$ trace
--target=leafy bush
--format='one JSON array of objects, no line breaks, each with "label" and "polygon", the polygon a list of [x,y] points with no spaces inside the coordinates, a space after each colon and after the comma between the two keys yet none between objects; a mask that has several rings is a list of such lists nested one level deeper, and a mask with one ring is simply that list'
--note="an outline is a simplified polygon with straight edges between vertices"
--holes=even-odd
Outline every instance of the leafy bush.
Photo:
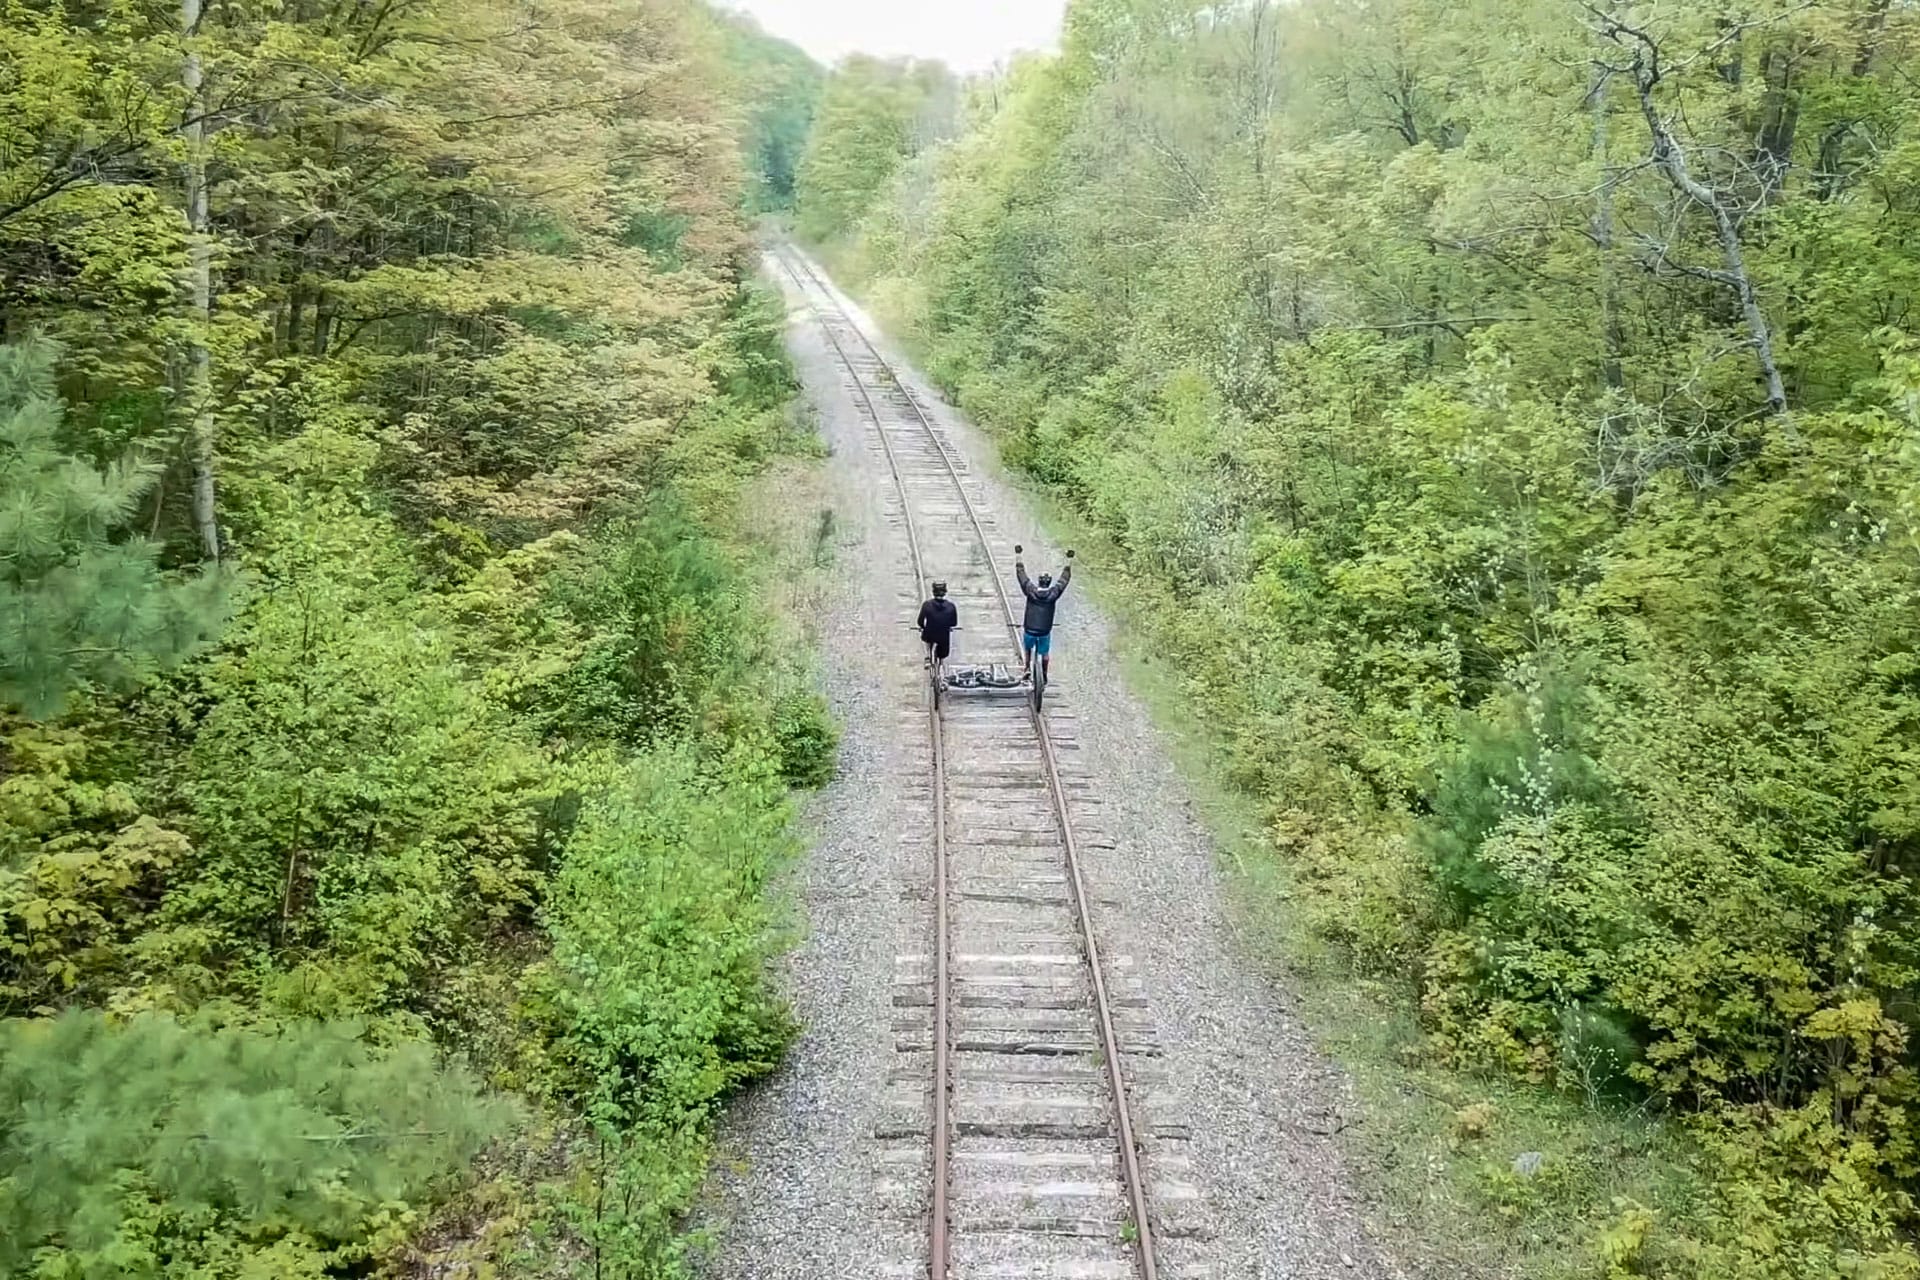
[{"label": "leafy bush", "polygon": [[435,602],[418,594],[395,529],[355,512],[344,495],[314,498],[286,494],[281,518],[255,552],[262,587],[236,626],[235,645],[201,670],[190,696],[206,703],[186,764],[196,850],[186,877],[163,907],[168,928],[149,943],[181,961],[196,961],[212,947],[305,958],[305,969],[280,991],[290,1008],[314,1017],[419,1006],[425,984],[493,921],[531,908],[539,810],[552,794],[551,765],[530,738],[461,666],[450,621]]},{"label": "leafy bush", "polygon": [[779,696],[773,707],[773,731],[778,750],[781,774],[791,786],[806,788],[822,787],[833,778],[837,767],[838,734],[825,701],[817,694],[796,692]]},{"label": "leafy bush", "polygon": [[742,629],[758,625],[743,608],[738,577],[720,545],[675,502],[663,499],[636,516],[612,520],[596,532],[589,549],[551,587],[554,603],[583,633],[582,652],[567,670],[551,682],[553,728],[573,736],[640,746],[692,730],[699,711],[724,695],[729,685],[746,678]]},{"label": "leafy bush", "polygon": [[784,790],[767,762],[739,758],[720,776],[702,773],[684,752],[661,751],[617,767],[589,797],[553,877],[544,914],[554,945],[551,1003],[563,1022],[559,1056],[573,1088],[632,1118],[673,1117],[704,1110],[736,1084],[771,1067],[790,1030],[782,1005],[768,990],[762,965],[772,938],[770,909],[761,892],[771,868],[790,852]]},{"label": "leafy bush", "polygon": [[784,1005],[769,987],[765,965],[777,934],[764,891],[769,871],[791,852],[784,787],[769,762],[739,755],[718,773],[702,771],[685,751],[659,750],[625,764],[594,768],[589,798],[554,876],[545,914],[554,960],[533,981],[551,1030],[558,1088],[575,1099],[600,1130],[601,1152],[590,1172],[603,1184],[592,1198],[593,1216],[577,1223],[596,1255],[618,1260],[614,1274],[658,1275],[679,1252],[676,1223],[699,1188],[710,1122],[719,1101],[740,1084],[772,1069],[794,1030]]},{"label": "leafy bush", "polygon": [[[581,537],[559,533],[507,552],[464,537],[438,585],[415,573],[403,530],[356,499],[372,455],[362,443],[322,428],[287,443],[247,483],[250,557],[257,585],[221,651],[150,693],[137,718],[115,725],[34,726],[13,721],[0,807],[0,1002],[24,1012],[81,1000],[135,1009],[263,1009],[278,1017],[373,1016],[368,1039],[402,1046],[393,1060],[316,1050],[315,1065],[379,1088],[423,1053],[413,1036],[520,1038],[477,1046],[502,1075],[583,1114],[597,1142],[557,1183],[553,1214],[608,1262],[665,1275],[681,1254],[680,1217],[703,1178],[712,1113],[727,1092],[776,1062],[792,1026],[765,984],[764,964],[779,935],[762,893],[768,867],[788,851],[786,788],[830,775],[835,734],[818,698],[789,692],[791,655],[766,656],[765,619],[752,611],[737,555],[671,497]],[[122,1226],[59,1263],[98,1268],[93,1253],[227,1274],[318,1275],[385,1247],[416,1227],[407,1213],[361,1226],[268,1212],[246,1220],[144,1170],[108,1178]],[[490,950],[503,942],[534,965],[521,1014],[471,996],[488,984],[511,995],[514,976]],[[226,1042],[141,1014],[134,1024],[217,1056]],[[151,734],[165,768],[140,758],[133,735]],[[62,1097],[45,1104],[64,1123],[78,1123]],[[544,965],[538,922],[555,951]]]}]

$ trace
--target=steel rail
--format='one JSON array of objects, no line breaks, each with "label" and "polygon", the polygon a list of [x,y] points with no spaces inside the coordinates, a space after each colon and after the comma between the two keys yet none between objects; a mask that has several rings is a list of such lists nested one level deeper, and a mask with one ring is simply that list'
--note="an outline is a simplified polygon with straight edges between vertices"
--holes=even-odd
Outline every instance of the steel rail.
[{"label": "steel rail", "polygon": [[[1044,716],[1028,706],[1039,742],[1093,992],[1103,1063],[1115,1106],[1116,1136],[1134,1231],[1132,1241],[1142,1280],[1158,1280],[1155,1248],[1116,1031],[1060,768]],[[940,709],[933,708],[936,774],[936,945],[936,1105],[932,1280],[947,1280],[946,1178],[947,1124],[946,1111],[945,862],[943,807],[940,797],[944,789],[940,747]],[[946,445],[918,399],[803,255],[796,258],[818,292],[824,294],[876,363],[898,387],[940,457],[985,556],[1011,639],[1019,649],[1019,628],[999,564],[978,513]],[[906,486],[873,400],[839,340],[825,325],[821,327],[852,379],[876,426],[902,506],[916,579],[925,579]],[[794,269],[795,255],[783,248],[774,253],[806,297],[806,283]],[[818,314],[820,309],[809,299],[808,308]]]},{"label": "steel rail", "polygon": [[[933,1033],[934,1091],[932,1146],[932,1195],[929,1273],[932,1280],[947,1280],[949,1258],[947,1211],[949,1154],[951,1139],[949,1097],[951,1088],[950,1071],[948,936],[949,920],[947,905],[948,863],[946,841],[943,722],[938,701],[934,699],[930,715],[934,809],[934,901],[935,913]],[[900,499],[916,590],[923,589],[926,577],[908,494],[877,407],[862,378],[836,336],[825,324],[820,327],[850,376],[880,439]],[[806,299],[808,289],[786,254],[776,251],[776,255]],[[809,298],[808,309],[818,315],[818,309]]]}]

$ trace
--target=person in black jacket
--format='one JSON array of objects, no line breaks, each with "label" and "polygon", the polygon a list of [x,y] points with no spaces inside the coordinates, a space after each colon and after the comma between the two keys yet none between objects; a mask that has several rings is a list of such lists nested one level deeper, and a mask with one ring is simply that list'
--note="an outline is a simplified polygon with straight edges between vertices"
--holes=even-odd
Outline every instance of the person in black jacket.
[{"label": "person in black jacket", "polygon": [[1056,605],[1070,581],[1074,551],[1067,550],[1067,563],[1056,582],[1050,574],[1042,573],[1036,583],[1029,579],[1021,557],[1024,548],[1016,544],[1016,578],[1027,600],[1022,634],[1023,676],[1029,674],[1033,657],[1038,653],[1044,672],[1050,676],[1050,643]]},{"label": "person in black jacket", "polygon": [[943,580],[932,583],[932,597],[923,602],[917,619],[921,640],[930,647],[931,660],[936,663],[945,661],[950,653],[950,637],[958,622],[957,608],[947,597],[947,585]]}]

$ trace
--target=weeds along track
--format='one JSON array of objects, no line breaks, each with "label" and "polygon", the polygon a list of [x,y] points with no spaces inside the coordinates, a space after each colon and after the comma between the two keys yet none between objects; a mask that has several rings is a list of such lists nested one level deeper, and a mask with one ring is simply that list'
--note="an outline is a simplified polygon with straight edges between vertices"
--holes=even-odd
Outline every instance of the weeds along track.
[{"label": "weeds along track", "polygon": [[[1072,721],[1066,701],[1037,716],[1020,696],[948,696],[937,706],[920,686],[928,726],[926,792],[932,812],[932,876],[921,895],[927,911],[895,965],[896,1038],[890,1097],[876,1137],[877,1189],[890,1228],[888,1276],[959,1280],[1059,1277],[1063,1280],[1197,1280],[1208,1275],[1200,1200],[1190,1180],[1185,1129],[1145,1103],[1160,1083],[1159,1049],[1128,959],[1104,955],[1069,796],[1080,787],[1059,759],[1074,744],[1050,731],[1049,720]],[[903,620],[935,579],[946,580],[963,619],[954,656],[963,661],[1018,661],[1017,619],[983,506],[968,490],[964,462],[809,261],[788,245],[773,252],[838,358],[854,400],[873,429],[894,490],[888,520],[904,532],[913,578]],[[915,662],[920,646],[904,629],[873,640]]]}]

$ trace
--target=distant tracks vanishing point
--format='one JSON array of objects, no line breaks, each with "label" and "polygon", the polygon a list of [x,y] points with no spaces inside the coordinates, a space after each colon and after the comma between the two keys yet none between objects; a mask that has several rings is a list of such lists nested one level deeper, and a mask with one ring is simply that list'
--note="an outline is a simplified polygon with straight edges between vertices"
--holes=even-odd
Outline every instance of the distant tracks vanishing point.
[{"label": "distant tracks vanishing point", "polygon": [[[880,1136],[916,1144],[899,1155],[919,1168],[918,1144],[930,1128],[931,1167],[926,1259],[903,1262],[896,1273],[940,1280],[1000,1280],[1036,1275],[1091,1280],[1158,1280],[1163,1273],[1116,1009],[1145,1003],[1110,993],[1062,773],[1048,723],[1023,700],[950,698],[928,702],[932,773],[933,861],[931,974],[920,956],[903,957],[895,1004],[931,1004],[931,1044],[909,1037],[900,1047],[921,1079],[931,1070],[930,1117]],[[876,432],[898,497],[916,591],[942,576],[965,617],[999,613],[1006,623],[1006,658],[1018,662],[1018,632],[1011,598],[981,516],[939,429],[807,259],[783,244],[772,252],[816,318]],[[1124,1050],[1135,1057],[1154,1052],[1144,1031]],[[914,662],[919,647],[902,639],[901,662]],[[1173,1234],[1198,1236],[1199,1228],[1175,1222]],[[1190,1186],[1180,1184],[1175,1198],[1198,1201]],[[968,855],[957,868],[955,844]]]}]

